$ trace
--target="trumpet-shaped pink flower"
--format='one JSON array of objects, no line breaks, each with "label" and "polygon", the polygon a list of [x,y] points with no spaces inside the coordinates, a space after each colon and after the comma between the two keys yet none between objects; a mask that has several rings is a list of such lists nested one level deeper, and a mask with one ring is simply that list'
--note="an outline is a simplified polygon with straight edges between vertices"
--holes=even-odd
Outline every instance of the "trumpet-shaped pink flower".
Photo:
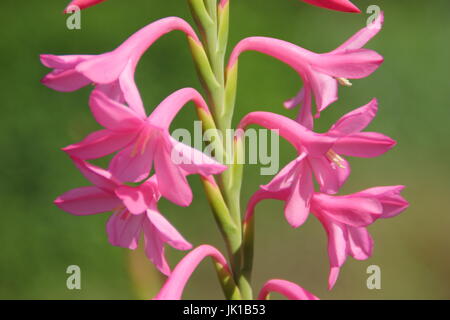
[{"label": "trumpet-shaped pink flower", "polygon": [[155,176],[137,187],[131,187],[123,184],[109,172],[73,157],[74,162],[83,175],[91,182],[93,186],[77,188],[63,194],[55,200],[55,204],[61,209],[75,215],[90,215],[110,211],[114,212],[107,224],[107,231],[109,240],[112,245],[128,248],[133,250],[137,248],[140,236],[143,232],[144,238],[146,255],[156,266],[162,272],[166,275],[170,274],[170,268],[165,258],[163,245],[167,244],[178,250],[189,250],[192,246],[182,236],[164,217],[158,210],[157,205],[161,195],[158,189],[158,182]]},{"label": "trumpet-shaped pink flower", "polygon": [[74,6],[79,7],[77,8],[83,9],[96,5],[102,2],[107,1],[105,0],[72,0],[66,8],[64,12],[67,13],[69,13]]},{"label": "trumpet-shaped pink flower", "polygon": [[361,11],[353,4],[348,0],[301,0],[303,1],[310,4],[320,7],[333,10],[347,12],[356,13],[360,13]]},{"label": "trumpet-shaped pink flower", "polygon": [[116,49],[110,52],[98,55],[64,55],[60,56],[44,54],[40,56],[42,64],[54,70],[42,79],[42,83],[48,87],[58,91],[68,92],[77,90],[92,83],[99,89],[115,100],[122,102],[126,101],[136,112],[143,116],[145,112],[134,78],[135,69],[141,57],[152,44],[165,34],[175,30],[181,31],[201,45],[198,38],[190,25],[182,19],[177,17],[168,17],[150,24],[135,33]]},{"label": "trumpet-shaped pink flower", "polygon": [[285,280],[277,279],[273,279],[266,282],[259,293],[258,300],[266,300],[271,292],[276,292],[281,294],[291,300],[320,300],[318,298],[306,290],[294,283]]},{"label": "trumpet-shaped pink flower", "polygon": [[348,84],[348,79],[356,79],[367,77],[377,69],[383,61],[383,57],[374,51],[362,48],[381,28],[383,21],[383,17],[381,13],[378,18],[371,24],[357,33],[337,49],[328,53],[318,54],[307,50],[288,42],[272,38],[260,37],[251,37],[243,40],[233,49],[228,67],[230,69],[235,65],[241,53],[248,51],[257,51],[274,57],[292,67],[299,74],[303,81],[304,87],[296,97],[286,103],[286,107],[293,107],[303,102],[303,107],[299,116],[299,122],[309,129],[313,129],[313,121],[311,107],[311,98],[314,93],[317,110],[317,115],[338,98],[338,82]]},{"label": "trumpet-shaped pink flower", "polygon": [[345,115],[332,126],[327,134],[316,134],[288,118],[268,112],[253,112],[244,117],[241,121],[240,128],[244,128],[251,124],[258,124],[269,129],[278,129],[281,135],[291,143],[297,149],[299,156],[279,172],[267,185],[261,186],[261,189],[272,194],[276,198],[282,197],[286,201],[285,214],[288,221],[294,228],[303,224],[307,217],[310,210],[310,202],[314,192],[313,175],[314,174],[322,192],[330,194],[337,193],[350,174],[350,165],[341,155],[368,158],[378,156],[388,151],[395,145],[395,141],[388,137],[374,132],[361,132],[375,117],[377,109],[377,101],[373,99],[370,103]]},{"label": "trumpet-shaped pink flower", "polygon": [[[105,129],[93,133],[77,144],[71,145],[63,149],[67,154],[83,159],[94,159],[121,150],[113,159],[110,164],[109,171],[121,181],[132,182],[137,182],[147,178],[154,164],[155,173],[158,178],[160,191],[163,196],[175,203],[182,206],[188,206],[192,200],[192,192],[186,179],[186,174],[200,174],[204,176],[221,173],[226,167],[197,150],[177,141],[170,136],[169,129],[171,122],[180,110],[190,101],[194,101],[197,107],[209,114],[208,106],[196,89],[186,88],[177,91],[165,99],[153,112],[149,117],[143,116],[135,110],[110,99],[102,91],[94,90],[90,98],[90,107],[95,118]],[[175,154],[178,159],[174,159]]]},{"label": "trumpet-shaped pink flower", "polygon": [[197,267],[205,258],[210,257],[229,273],[230,271],[225,258],[216,248],[208,245],[201,245],[190,252],[180,261],[164,284],[162,288],[154,299],[155,300],[180,300],[182,296],[185,287],[189,279]]},{"label": "trumpet-shaped pink flower", "polygon": [[[386,187],[376,187],[346,196],[332,196],[321,193],[315,193],[311,199],[311,211],[320,221],[328,234],[328,251],[330,262],[329,289],[333,287],[339,274],[340,268],[345,262],[348,255],[360,260],[368,259],[372,255],[373,247],[373,241],[366,227],[380,218],[390,218],[399,214],[410,205],[400,194],[405,186],[388,186]],[[264,199],[273,199],[286,201],[290,195],[286,192],[281,191],[274,193],[261,189],[253,195],[248,204],[245,220],[250,221],[254,214],[255,206]]]}]

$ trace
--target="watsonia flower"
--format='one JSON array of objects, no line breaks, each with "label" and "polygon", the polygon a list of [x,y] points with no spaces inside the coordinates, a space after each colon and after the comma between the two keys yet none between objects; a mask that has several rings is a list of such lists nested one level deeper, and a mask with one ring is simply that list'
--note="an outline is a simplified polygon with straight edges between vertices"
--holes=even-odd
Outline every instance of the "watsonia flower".
[{"label": "watsonia flower", "polygon": [[140,237],[143,233],[145,244],[145,253],[158,269],[166,275],[170,274],[170,268],[165,258],[163,245],[168,244],[177,250],[189,250],[192,246],[183,237],[166,219],[158,210],[157,204],[161,196],[159,191],[157,178],[153,177],[135,188],[125,185],[117,179],[109,172],[79,159],[72,158],[79,171],[94,185],[70,190],[57,198],[54,203],[61,209],[75,215],[89,215],[112,211],[113,213],[107,223],[107,232],[109,240],[112,245],[128,248],[133,250],[137,248]]},{"label": "watsonia flower", "polygon": [[[157,177],[161,193],[164,197],[181,206],[188,206],[192,200],[192,192],[186,179],[186,174],[198,174],[206,176],[223,172],[227,167],[221,164],[197,150],[177,141],[170,136],[169,129],[170,125],[177,114],[188,102],[193,101],[197,108],[201,109],[205,114],[209,114],[208,106],[196,89],[186,88],[175,92],[158,105],[149,117],[143,116],[136,112],[134,108],[129,108],[107,97],[103,92],[96,90],[90,96],[90,106],[94,117],[105,129],[90,134],[82,141],[62,149],[68,154],[85,160],[99,158],[118,151],[112,160],[109,169],[113,175],[121,181],[128,182],[139,182],[148,177],[153,166]],[[179,162],[174,161],[174,154]]]}]

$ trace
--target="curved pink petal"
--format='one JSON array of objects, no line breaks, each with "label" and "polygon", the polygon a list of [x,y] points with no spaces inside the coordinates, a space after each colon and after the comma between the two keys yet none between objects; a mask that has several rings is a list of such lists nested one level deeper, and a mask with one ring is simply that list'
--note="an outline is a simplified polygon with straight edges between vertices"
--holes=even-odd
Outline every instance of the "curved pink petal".
[{"label": "curved pink petal", "polygon": [[310,210],[310,206],[311,198],[313,197],[314,189],[311,170],[307,164],[302,163],[294,180],[291,188],[289,197],[286,201],[285,208],[285,216],[288,222],[292,227],[296,228],[302,225],[306,220],[309,214]]},{"label": "curved pink petal", "polygon": [[60,209],[75,215],[88,215],[111,211],[118,207],[122,203],[112,194],[96,187],[91,186],[89,187],[84,187],[71,190],[58,197],[54,202]]},{"label": "curved pink petal", "polygon": [[85,160],[95,159],[100,158],[115,152],[127,146],[136,138],[135,134],[124,133],[120,132],[113,132],[109,130],[100,130],[88,135],[85,139],[78,143],[70,145],[62,149],[63,151],[72,156]]},{"label": "curved pink petal", "polygon": [[66,8],[64,12],[66,13],[70,13],[72,8],[75,6],[76,6],[81,9],[84,9],[93,6],[102,2],[107,1],[105,0],[72,0]]},{"label": "curved pink petal", "polygon": [[89,105],[96,121],[104,127],[113,131],[123,131],[128,133],[133,132],[138,132],[144,124],[144,119],[140,118],[134,111],[118,102],[111,99],[104,93],[98,90],[94,90],[90,96]]},{"label": "curved pink petal", "polygon": [[150,193],[142,192],[147,189],[139,187],[132,187],[124,185],[116,188],[115,193],[118,198],[122,200],[124,204],[131,214],[143,214],[150,206],[153,200],[153,195],[150,190]]},{"label": "curved pink petal", "polygon": [[148,209],[146,214],[148,219],[159,233],[162,240],[167,243],[174,248],[178,250],[188,250],[192,249],[192,245],[187,241],[183,237],[168,220],[155,209]]},{"label": "curved pink petal", "polygon": [[184,173],[182,172],[181,167],[174,164],[171,158],[171,150],[167,143],[162,141],[156,146],[158,149],[154,156],[154,165],[160,191],[163,196],[174,203],[183,206],[188,206],[192,201],[193,195]]},{"label": "curved pink petal", "polygon": [[180,261],[171,274],[154,300],[180,300],[184,289],[190,277],[200,263],[207,257],[211,257],[226,270],[229,270],[226,260],[222,254],[218,250],[211,246],[207,245],[201,245],[190,252]]},{"label": "curved pink petal", "polygon": [[372,256],[374,243],[373,239],[369,233],[366,228],[360,228],[348,227],[349,243],[349,247],[348,245],[349,252],[355,259],[360,260],[365,260]]},{"label": "curved pink petal", "polygon": [[378,103],[377,99],[372,99],[369,103],[350,112],[345,115],[338,120],[332,127],[328,133],[339,136],[342,136],[360,132],[366,128],[372,121],[375,117],[377,113],[378,109]]},{"label": "curved pink petal", "polygon": [[261,186],[262,189],[272,192],[276,192],[278,191],[287,189],[291,187],[295,178],[298,166],[302,163],[307,155],[306,153],[302,153],[302,154],[292,161],[285,166],[280,172],[276,174],[274,178],[266,185]]},{"label": "curved pink petal", "polygon": [[138,116],[143,119],[146,117],[145,109],[138,89],[134,78],[135,72],[136,63],[131,60],[129,60],[119,78],[120,91],[123,92],[124,99],[127,103],[130,108],[135,111]]},{"label": "curved pink petal", "polygon": [[409,205],[405,198],[401,196],[401,193],[405,187],[401,185],[397,186],[391,186],[370,188],[354,194],[354,196],[360,196],[373,197],[377,199],[382,204],[383,210],[381,218],[390,218],[396,216],[405,210]]},{"label": "curved pink petal", "polygon": [[301,0],[303,1],[310,4],[320,7],[338,11],[348,12],[355,13],[360,13],[361,11],[353,4],[348,0]]},{"label": "curved pink petal", "polygon": [[371,24],[364,27],[331,53],[340,53],[345,52],[351,50],[359,49],[366,45],[368,41],[370,41],[381,29],[384,22],[384,15],[382,11],[379,15]]},{"label": "curved pink petal", "polygon": [[340,161],[340,167],[328,159],[324,157],[309,157],[308,161],[312,168],[315,176],[320,187],[320,191],[324,193],[331,194],[337,193],[349,177],[351,171],[349,163],[343,158]]},{"label": "curved pink petal", "polygon": [[151,170],[155,154],[158,153],[152,140],[151,140],[143,145],[142,149],[137,147],[137,144],[133,144],[116,154],[111,161],[108,169],[114,177],[123,182],[138,182],[148,177]]},{"label": "curved pink petal", "polygon": [[176,153],[176,158],[177,162],[181,167],[187,174],[199,174],[205,177],[211,175],[219,174],[224,171],[229,167],[221,164],[212,158],[200,151],[185,144],[181,143],[170,137],[170,140],[173,147],[171,155],[172,161],[175,158],[174,153]]},{"label": "curved pink petal", "polygon": [[289,190],[283,190],[275,192],[273,192],[267,191],[263,189],[259,189],[252,195],[247,204],[245,216],[244,221],[246,223],[250,221],[253,218],[256,205],[261,201],[264,200],[269,199],[273,199],[285,201],[288,199],[289,195]]},{"label": "curved pink petal", "polygon": [[78,72],[72,69],[64,70],[58,70],[58,69],[46,75],[41,81],[44,85],[54,90],[62,92],[70,92],[75,91],[90,84],[91,82],[90,80]]},{"label": "curved pink petal", "polygon": [[314,210],[319,212],[323,219],[329,219],[348,225],[355,227],[361,227],[366,226],[372,223],[381,216],[383,207],[380,202],[376,198],[372,198],[351,196],[332,196],[324,194],[316,193],[313,198],[312,202],[312,206]]},{"label": "curved pink petal", "polygon": [[107,191],[114,192],[114,189],[119,186],[119,183],[112,177],[111,173],[105,170],[80,159],[74,157],[70,157],[76,166],[87,180],[88,180],[96,186]]},{"label": "curved pink petal", "polygon": [[334,222],[318,214],[319,221],[323,224],[328,236],[328,253],[330,261],[329,290],[333,288],[338,276],[339,272],[339,268],[345,263],[347,256],[347,246],[348,232],[345,226],[340,223]]},{"label": "curved pink petal", "polygon": [[126,209],[125,209],[113,214],[109,219],[107,223],[107,230],[109,241],[112,245],[130,249],[134,250],[137,248],[141,231],[143,227],[143,222],[145,218],[145,214],[139,215],[133,215],[129,213]]},{"label": "curved pink petal", "polygon": [[43,65],[49,68],[60,69],[60,70],[65,69],[73,69],[76,65],[95,56],[93,55],[60,55],[44,54],[40,54],[40,60]]},{"label": "curved pink petal", "polygon": [[179,30],[183,32],[189,37],[199,42],[198,38],[190,25],[182,19],[177,17],[167,17],[154,22],[142,28],[131,36],[115,50],[95,57],[77,65],[76,70],[81,73],[94,82],[102,84],[110,83],[118,79],[128,64],[130,59],[137,61],[153,43],[166,34],[172,31]]},{"label": "curved pink petal", "polygon": [[268,129],[273,130],[289,142],[301,153],[305,148],[308,155],[322,155],[329,151],[336,140],[337,139],[324,134],[319,134],[307,129],[295,121],[291,119],[281,115],[269,112],[251,112],[242,118],[237,129],[245,129],[248,125],[257,124]]},{"label": "curved pink petal", "polygon": [[318,298],[306,290],[294,283],[285,280],[277,279],[273,279],[266,282],[263,286],[258,296],[258,300],[266,300],[271,292],[276,292],[281,294],[291,300],[319,300]]},{"label": "curved pink petal", "polygon": [[374,132],[360,132],[343,137],[338,140],[333,147],[333,149],[336,153],[348,156],[367,158],[377,157],[385,153],[391,149],[396,145],[396,141],[382,134]]},{"label": "curved pink petal", "polygon": [[315,98],[317,111],[316,117],[318,117],[321,111],[322,111],[327,107],[338,99],[338,84],[337,80],[333,77],[327,74],[313,70],[314,69],[310,68],[310,73],[307,78],[310,86],[311,86]]},{"label": "curved pink petal", "polygon": [[195,106],[199,109],[203,110],[207,114],[211,114],[207,104],[201,95],[196,89],[190,88],[184,88],[174,92],[166,98],[157,106],[149,117],[148,122],[157,127],[168,130],[173,120],[180,110],[186,106],[188,102],[194,102]]},{"label": "curved pink petal", "polygon": [[343,53],[325,54],[318,56],[314,62],[314,68],[324,73],[334,77],[340,77],[354,79],[360,79],[368,76],[378,69],[381,64],[383,63],[384,59],[380,54],[372,50],[366,49],[359,49]]},{"label": "curved pink petal", "polygon": [[164,241],[155,226],[146,218],[144,221],[144,233],[145,251],[146,255],[151,262],[156,266],[158,270],[167,276],[171,275],[171,270],[166,259],[165,254]]}]

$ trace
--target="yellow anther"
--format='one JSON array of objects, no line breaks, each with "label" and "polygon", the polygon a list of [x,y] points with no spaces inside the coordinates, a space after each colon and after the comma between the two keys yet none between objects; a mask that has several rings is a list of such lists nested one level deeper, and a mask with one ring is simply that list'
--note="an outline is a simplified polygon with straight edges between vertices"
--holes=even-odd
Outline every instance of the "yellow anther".
[{"label": "yellow anther", "polygon": [[352,83],[346,78],[338,78],[340,77],[336,78],[340,85],[348,87],[351,87],[352,85]]},{"label": "yellow anther", "polygon": [[333,150],[329,150],[326,154],[326,155],[329,160],[335,164],[340,168],[344,169],[346,168],[345,163],[346,163],[344,159],[335,152]]}]

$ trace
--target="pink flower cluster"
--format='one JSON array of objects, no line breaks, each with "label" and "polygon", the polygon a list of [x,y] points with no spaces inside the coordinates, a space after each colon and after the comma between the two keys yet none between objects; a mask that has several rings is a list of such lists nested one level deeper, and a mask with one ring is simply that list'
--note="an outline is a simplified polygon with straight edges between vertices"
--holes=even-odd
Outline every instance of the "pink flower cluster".
[{"label": "pink flower cluster", "polygon": [[[211,257],[226,273],[233,273],[224,256],[216,249],[208,245],[202,245],[190,251],[172,271],[164,255],[165,243],[178,250],[189,250],[193,247],[158,210],[158,202],[162,196],[178,206],[189,206],[194,196],[186,179],[187,175],[199,175],[207,180],[228,168],[197,150],[175,140],[170,136],[169,127],[180,110],[189,102],[193,102],[198,111],[212,116],[207,104],[200,93],[191,88],[181,89],[171,94],[147,115],[134,79],[134,73],[141,57],[160,37],[169,32],[179,30],[200,47],[204,47],[192,27],[185,21],[176,17],[169,17],[152,23],[138,31],[113,51],[97,55],[41,55],[41,63],[53,70],[41,80],[47,87],[64,92],[75,91],[90,84],[94,86],[88,103],[94,119],[104,128],[90,134],[81,141],[63,148],[78,169],[92,185],[74,189],[59,196],[54,203],[61,209],[75,215],[88,215],[106,212],[113,212],[106,226],[109,241],[112,245],[136,250],[142,234],[147,257],[169,278],[155,299],[180,299],[189,277],[204,258]],[[325,133],[314,133],[314,122],[320,113],[337,100],[339,84],[349,85],[349,79],[357,79],[369,76],[382,64],[383,58],[374,51],[362,47],[381,30],[384,15],[380,15],[373,24],[362,29],[338,48],[328,53],[318,54],[282,40],[263,37],[246,38],[237,44],[231,54],[227,69],[229,73],[235,68],[242,53],[251,50],[269,55],[287,64],[298,73],[304,85],[296,97],[284,103],[287,108],[301,106],[299,114],[295,120],[270,112],[251,112],[240,121],[238,128],[244,130],[250,125],[256,124],[277,132],[295,148],[297,156],[268,183],[255,192],[249,201],[243,222],[244,228],[254,220],[255,207],[261,200],[274,199],[285,201],[284,215],[293,228],[301,227],[311,213],[322,223],[328,237],[328,251],[330,262],[329,289],[335,285],[340,269],[349,255],[359,260],[369,259],[373,250],[373,240],[366,228],[377,220],[394,217],[407,208],[408,203],[400,194],[404,186],[373,187],[350,195],[337,195],[350,175],[350,164],[344,157],[372,158],[382,155],[395,145],[395,141],[381,133],[364,131],[376,116],[378,105],[376,98],[342,117]],[[266,299],[270,292],[278,292],[291,299],[313,300],[318,298],[295,284],[284,280],[274,279],[267,282],[260,291],[259,299]],[[346,0],[303,0],[313,5],[348,12],[360,12],[351,2]],[[107,169],[98,167],[87,161],[104,157],[114,154]],[[85,8],[103,1],[75,0],[70,4]],[[175,163],[171,156],[175,150],[185,161]],[[313,115],[313,101],[318,111]],[[225,6],[229,0],[222,0],[220,5]],[[320,187],[316,191],[314,179]]]}]

